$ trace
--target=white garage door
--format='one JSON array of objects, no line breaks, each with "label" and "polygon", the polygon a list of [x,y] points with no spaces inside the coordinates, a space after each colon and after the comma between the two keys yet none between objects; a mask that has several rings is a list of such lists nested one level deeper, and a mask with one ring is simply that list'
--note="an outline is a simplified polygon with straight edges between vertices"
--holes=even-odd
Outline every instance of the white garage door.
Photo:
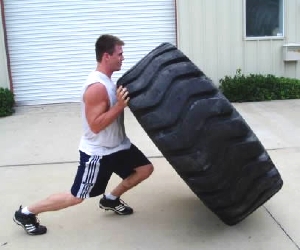
[{"label": "white garage door", "polygon": [[5,0],[4,4],[8,44],[15,97],[18,105],[27,105],[68,102],[78,102],[80,89],[88,73],[96,67],[94,44],[99,35],[106,33],[118,36],[125,41],[124,54],[125,58],[122,71],[114,74],[114,81],[119,77],[153,48],[163,42],[176,43],[175,18],[175,0],[149,0],[145,1],[135,0],[62,0],[58,1],[38,0]]}]

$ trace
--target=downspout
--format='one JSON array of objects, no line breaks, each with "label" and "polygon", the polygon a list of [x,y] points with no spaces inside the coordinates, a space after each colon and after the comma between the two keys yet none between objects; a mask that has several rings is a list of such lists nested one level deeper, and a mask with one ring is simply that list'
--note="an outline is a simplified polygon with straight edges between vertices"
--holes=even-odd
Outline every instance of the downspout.
[{"label": "downspout", "polygon": [[7,34],[6,29],[5,15],[4,8],[4,0],[0,0],[1,10],[2,23],[4,38],[3,36],[4,42],[6,55],[7,69],[9,81],[10,89],[13,93],[13,86],[11,70],[10,62],[10,58],[8,50]]}]

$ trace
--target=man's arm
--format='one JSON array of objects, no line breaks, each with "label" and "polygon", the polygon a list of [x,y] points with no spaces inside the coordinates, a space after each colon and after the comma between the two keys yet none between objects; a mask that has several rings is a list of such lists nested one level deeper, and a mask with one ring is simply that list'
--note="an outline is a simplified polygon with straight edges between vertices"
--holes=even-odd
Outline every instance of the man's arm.
[{"label": "man's arm", "polygon": [[117,89],[117,97],[118,101],[114,106],[109,109],[109,100],[107,91],[104,85],[100,83],[96,83],[89,86],[84,94],[85,110],[87,121],[93,133],[98,133],[109,125],[117,118],[127,105],[129,100],[128,93],[126,89],[121,86]]}]

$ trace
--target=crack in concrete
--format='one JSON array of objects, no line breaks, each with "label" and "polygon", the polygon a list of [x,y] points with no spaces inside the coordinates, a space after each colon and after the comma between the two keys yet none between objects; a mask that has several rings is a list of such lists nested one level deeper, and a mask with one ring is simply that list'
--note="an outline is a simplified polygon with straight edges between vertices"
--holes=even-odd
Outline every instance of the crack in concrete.
[{"label": "crack in concrete", "polygon": [[[16,167],[29,166],[46,165],[50,165],[67,164],[74,164],[79,162],[77,161],[65,161],[61,162],[50,162],[34,163],[30,163],[16,164],[0,165],[0,168],[7,167]],[[280,148],[271,148],[265,150],[267,151],[286,150],[291,149],[300,149],[300,147],[284,147]],[[165,158],[164,156],[160,155],[155,156],[155,155],[153,156],[146,156],[150,159],[154,159]]]},{"label": "crack in concrete", "polygon": [[296,149],[300,149],[300,147],[281,147],[279,148],[272,148],[266,149],[266,151],[270,151],[283,150]]},{"label": "crack in concrete", "polygon": [[[49,162],[35,163],[31,163],[17,164],[1,165],[0,164],[0,168],[17,167],[26,167],[30,166],[47,165],[51,165],[68,164],[79,164],[79,161],[65,161],[61,162]],[[157,159],[164,158],[164,156],[149,156],[146,158],[153,159]]]},{"label": "crack in concrete", "polygon": [[263,206],[264,208],[271,217],[276,223],[285,234],[290,240],[297,248],[299,250],[300,250],[300,247],[299,246],[286,231],[280,223],[276,219],[268,209],[264,206]]}]

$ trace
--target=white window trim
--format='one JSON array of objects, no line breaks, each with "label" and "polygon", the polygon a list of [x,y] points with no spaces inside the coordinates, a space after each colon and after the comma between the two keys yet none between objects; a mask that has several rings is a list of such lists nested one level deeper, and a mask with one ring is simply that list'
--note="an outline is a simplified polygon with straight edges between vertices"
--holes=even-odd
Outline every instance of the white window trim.
[{"label": "white window trim", "polygon": [[247,37],[246,34],[246,1],[248,0],[243,0],[243,32],[244,40],[249,41],[266,40],[284,40],[285,38],[285,0],[281,0],[283,1],[282,4],[283,4],[282,8],[283,21],[282,26],[283,24],[282,30],[283,35],[281,36],[272,36],[254,37]]}]

